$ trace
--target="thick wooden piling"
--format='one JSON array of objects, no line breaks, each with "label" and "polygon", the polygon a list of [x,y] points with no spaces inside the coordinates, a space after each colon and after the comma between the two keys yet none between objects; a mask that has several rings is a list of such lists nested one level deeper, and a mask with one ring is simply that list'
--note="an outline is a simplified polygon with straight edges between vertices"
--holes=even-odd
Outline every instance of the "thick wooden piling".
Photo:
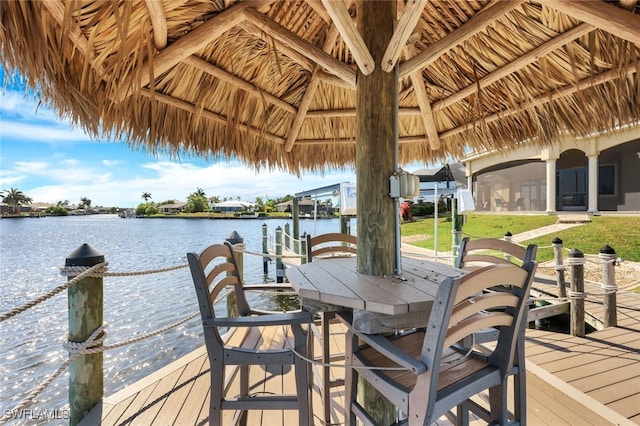
[{"label": "thick wooden piling", "polygon": [[283,250],[283,246],[282,242],[283,238],[283,232],[282,227],[278,226],[275,231],[275,240],[276,262],[276,283],[284,283],[284,267],[282,259]]},{"label": "thick wooden piling", "polygon": [[604,327],[613,327],[617,326],[617,286],[615,278],[615,267],[616,253],[614,249],[607,245],[600,249],[599,256],[602,262],[602,284],[601,286],[604,292],[603,302],[604,310],[604,316],[603,321]]},{"label": "thick wooden piling", "polygon": [[570,304],[570,332],[572,336],[585,337],[585,313],[584,300],[586,296],[584,292],[584,255],[579,249],[573,249],[569,254],[567,263],[571,268],[571,291],[569,292]]},{"label": "thick wooden piling", "polygon": [[[244,246],[243,237],[241,237],[237,231],[233,231],[227,236],[226,241],[232,245],[234,250],[234,256],[236,261],[240,282],[244,282],[243,277],[243,254]],[[230,292],[226,299],[227,309],[227,315],[230,317],[238,317],[239,314],[236,296],[236,292]]]},{"label": "thick wooden piling", "polygon": [[[87,340],[97,329],[103,325],[103,277],[88,277],[69,287],[68,292],[68,307],[69,341],[81,343]],[[77,425],[93,407],[100,402],[103,396],[103,352],[88,354],[81,354],[72,362],[69,368],[69,385],[70,425]],[[71,253],[65,260],[65,267],[78,266],[90,267],[105,262],[104,255],[91,246],[85,243]]]},{"label": "thick wooden piling", "polygon": [[294,197],[292,204],[293,233],[293,251],[298,254],[301,254],[299,241],[300,233],[299,207],[299,200]]},{"label": "thick wooden piling", "polygon": [[262,242],[263,264],[263,269],[264,279],[266,280],[268,276],[268,264],[269,260],[267,256],[268,254],[268,243],[267,226],[265,222],[262,226]]},{"label": "thick wooden piling", "polygon": [[565,275],[565,267],[563,263],[563,241],[559,238],[555,238],[552,242],[554,253],[554,260],[556,272],[558,293],[558,298],[566,298]]}]

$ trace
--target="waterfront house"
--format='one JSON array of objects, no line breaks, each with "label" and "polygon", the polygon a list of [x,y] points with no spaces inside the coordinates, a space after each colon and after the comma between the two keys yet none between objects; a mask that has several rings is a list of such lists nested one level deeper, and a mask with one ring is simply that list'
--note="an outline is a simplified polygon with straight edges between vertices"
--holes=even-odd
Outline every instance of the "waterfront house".
[{"label": "waterfront house", "polygon": [[182,212],[185,208],[187,204],[186,202],[181,202],[175,201],[175,202],[158,206],[158,212],[164,214],[178,214]]}]

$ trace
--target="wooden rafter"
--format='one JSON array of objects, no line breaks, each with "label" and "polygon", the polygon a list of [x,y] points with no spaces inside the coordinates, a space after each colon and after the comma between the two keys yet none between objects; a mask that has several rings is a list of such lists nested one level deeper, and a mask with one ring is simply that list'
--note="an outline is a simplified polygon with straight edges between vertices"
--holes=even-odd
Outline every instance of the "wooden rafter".
[{"label": "wooden rafter", "polygon": [[[183,60],[198,51],[233,27],[241,23],[245,18],[244,11],[254,7],[259,8],[276,0],[259,0],[254,2],[240,3],[222,12],[160,51],[153,59],[153,74],[155,78],[169,70]],[[140,87],[146,86],[150,81],[150,62],[146,61],[140,71]],[[131,94],[130,84],[123,84],[117,98],[121,101]],[[134,84],[132,79],[129,83]]]},{"label": "wooden rafter", "polygon": [[406,77],[414,71],[423,69],[431,64],[447,51],[462,43],[484,29],[496,20],[518,7],[526,0],[511,0],[507,1],[495,0],[476,14],[466,23],[431,45],[424,50],[418,55],[405,62],[400,65],[399,74],[400,78]]},{"label": "wooden rafter", "polygon": [[[619,69],[614,69],[580,81],[576,84],[568,85],[550,94],[541,95],[524,104],[517,107],[497,112],[482,118],[482,121],[487,123],[499,120],[515,114],[524,112],[528,109],[565,97],[572,95],[582,90],[614,80],[621,78],[622,75],[628,75],[638,72],[637,63],[631,63]],[[441,138],[449,137],[471,129],[477,125],[477,122],[472,122],[449,130],[440,134]]]},{"label": "wooden rafter", "polygon": [[367,75],[373,72],[375,66],[375,62],[356,27],[354,22],[351,17],[344,2],[332,0],[322,0],[322,2],[333,21],[333,23],[337,28],[345,43],[350,50],[352,55],[362,74]]},{"label": "wooden rafter", "polygon": [[410,77],[415,94],[417,98],[429,143],[429,145],[432,150],[436,150],[440,149],[441,145],[436,123],[434,117],[432,109],[422,74],[421,72],[415,72],[410,75]]},{"label": "wooden rafter", "polygon": [[415,28],[419,20],[427,0],[411,0],[404,6],[404,10],[399,20],[383,57],[381,66],[384,71],[388,72],[392,71],[396,64],[402,51]]},{"label": "wooden rafter", "polygon": [[160,50],[167,46],[167,26],[166,17],[162,6],[162,2],[157,0],[145,0],[145,3],[148,10],[153,30],[154,44],[156,49]]},{"label": "wooden rafter", "polygon": [[[221,124],[227,124],[227,118],[223,116],[208,110],[201,111],[199,108],[192,104],[161,93],[151,93],[151,91],[143,88],[140,92],[142,95],[153,99],[156,101],[169,105],[196,115],[200,113],[202,117]],[[279,144],[284,144],[284,139],[280,137],[243,124],[237,124],[236,127],[238,130],[247,131],[259,137],[267,139]]]},{"label": "wooden rafter", "polygon": [[566,44],[588,33],[595,28],[589,24],[581,24],[566,32],[563,33],[532,50],[526,53],[509,63],[474,83],[442,100],[435,102],[432,106],[434,111],[440,110],[452,105],[476,92],[478,88],[484,88],[521,69],[547,55],[557,48]]},{"label": "wooden rafter", "polygon": [[[308,84],[303,98],[298,108],[297,113],[287,137],[284,148],[289,153],[293,148],[309,108],[318,88],[320,79],[317,68],[313,73]],[[332,26],[330,29],[324,42],[323,51],[329,53],[337,40],[339,33],[337,26]]]},{"label": "wooden rafter", "polygon": [[640,16],[629,11],[601,1],[552,0],[538,0],[539,3],[582,21],[588,23],[613,35],[621,38],[640,46]]},{"label": "wooden rafter", "polygon": [[299,53],[307,57],[331,73],[348,83],[354,80],[355,76],[355,72],[353,68],[328,54],[321,49],[293,33],[289,31],[284,27],[266,16],[258,12],[254,9],[249,8],[244,12],[247,20],[262,30],[267,32],[271,37],[293,49]]},{"label": "wooden rafter", "polygon": [[254,96],[261,97],[267,102],[280,108],[290,113],[296,113],[297,109],[288,103],[275,96],[265,92],[254,85],[201,59],[194,55],[193,55],[186,58],[183,62],[201,70]]}]

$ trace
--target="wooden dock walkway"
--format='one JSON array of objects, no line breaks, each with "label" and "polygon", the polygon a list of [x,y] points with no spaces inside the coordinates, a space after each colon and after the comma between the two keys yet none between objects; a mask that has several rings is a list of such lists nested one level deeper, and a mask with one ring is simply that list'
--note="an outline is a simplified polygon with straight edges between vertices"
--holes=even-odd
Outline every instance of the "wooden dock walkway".
[{"label": "wooden dock walkway", "polygon": [[[640,424],[640,329],[637,315],[618,327],[593,333],[582,339],[548,331],[528,330],[527,335],[528,425],[627,425]],[[209,365],[204,346],[130,386],[106,398],[83,420],[82,425],[206,425],[208,421]],[[253,392],[284,392],[294,386],[293,371],[288,371],[283,380],[260,368],[252,368]],[[283,411],[251,411],[248,418],[248,425],[293,426],[297,424],[296,413]],[[332,395],[332,424],[341,424],[344,420],[342,388],[334,388]],[[285,343],[280,328],[255,341],[264,348],[270,345],[281,346]],[[333,351],[343,351],[344,338],[342,324],[334,323],[331,329]],[[320,418],[323,409],[317,388],[314,393],[313,409],[316,414],[316,425],[324,425]],[[345,377],[341,368],[332,368],[332,374],[336,377]],[[233,412],[225,413],[225,424],[232,424]],[[451,425],[444,416],[437,424]],[[230,382],[232,390],[237,384]]]}]

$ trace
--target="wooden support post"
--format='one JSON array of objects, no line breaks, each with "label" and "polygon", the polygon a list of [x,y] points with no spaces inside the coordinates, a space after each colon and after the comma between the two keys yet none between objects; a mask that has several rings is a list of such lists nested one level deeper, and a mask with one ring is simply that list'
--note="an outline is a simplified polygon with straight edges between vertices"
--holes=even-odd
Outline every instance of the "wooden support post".
[{"label": "wooden support post", "polygon": [[[359,273],[378,276],[391,276],[401,269],[401,265],[397,265],[396,246],[396,201],[389,196],[389,178],[398,168],[398,65],[387,73],[379,66],[393,34],[397,3],[395,0],[382,0],[378,1],[356,0],[356,28],[375,28],[375,31],[364,31],[361,35],[376,64],[374,71],[367,76],[358,71],[356,79],[356,151],[358,252],[357,257],[357,269]],[[395,407],[371,387],[361,382],[358,387],[359,399],[364,407],[378,424],[392,424],[397,420]]]},{"label": "wooden support post", "polygon": [[617,289],[618,289],[615,278],[615,267],[616,253],[614,249],[607,245],[600,249],[599,256],[602,262],[602,284],[601,286],[604,292],[604,298],[603,302],[604,308],[604,317],[603,319],[604,327],[613,327],[617,326]]},{"label": "wooden support post", "polygon": [[555,238],[552,242],[554,253],[554,259],[557,279],[558,297],[561,298],[566,298],[565,269],[563,262],[563,241],[559,238]]},{"label": "wooden support post", "polygon": [[268,252],[268,243],[267,226],[265,222],[262,226],[262,243],[263,263],[263,271],[264,277],[262,278],[266,281],[268,277],[268,264],[269,260],[267,256]]},{"label": "wooden support post", "polygon": [[350,216],[348,215],[341,215],[340,218],[340,232],[346,234],[351,234],[350,223]]},{"label": "wooden support post", "polygon": [[300,242],[300,253],[298,253],[302,255],[301,260],[301,264],[303,264],[307,263],[307,256],[306,258],[307,250],[307,245],[306,236],[307,236],[306,232],[304,232],[301,237]]},{"label": "wooden support post", "polygon": [[275,240],[276,262],[276,283],[284,283],[284,269],[282,259],[283,250],[282,237],[283,232],[282,227],[278,226],[275,231]]},{"label": "wooden support post", "polygon": [[567,263],[571,268],[571,290],[569,296],[571,304],[570,315],[570,332],[572,336],[585,337],[585,315],[584,300],[586,297],[584,290],[584,264],[585,262],[584,255],[579,249],[573,249],[569,254]]},{"label": "wooden support post", "polygon": [[458,249],[460,245],[461,240],[462,228],[462,222],[463,216],[458,215],[457,200],[454,196],[451,203],[452,227],[452,265],[455,266],[457,262],[458,253]]},{"label": "wooden support post", "polygon": [[[243,255],[244,245],[243,238],[235,231],[233,231],[227,236],[226,241],[232,245],[234,250],[234,255],[238,269],[238,271],[240,282],[243,282]],[[239,315],[237,301],[235,292],[230,292],[226,299],[227,307],[227,315],[230,317],[238,317]]]},{"label": "wooden support post", "polygon": [[[87,340],[97,329],[103,325],[103,277],[88,277],[73,285],[68,288],[68,307],[69,341],[81,343]],[[84,417],[103,398],[103,352],[79,355],[69,366],[69,385],[70,425],[77,425]],[[81,266],[90,267],[105,262],[104,255],[86,243],[75,250],[66,258],[65,266]]]},{"label": "wooden support post", "polygon": [[297,254],[303,254],[300,250],[300,245],[299,241],[300,235],[299,209],[299,200],[296,198],[294,198],[292,204],[293,233],[294,242],[293,243],[293,251]]},{"label": "wooden support post", "polygon": [[[509,231],[507,231],[504,236],[504,240],[508,242],[511,242],[512,240],[512,233]],[[508,254],[504,254],[505,259],[509,261],[510,261],[511,257],[512,256]]]},{"label": "wooden support post", "polygon": [[292,246],[291,241],[290,225],[287,221],[287,223],[285,223],[284,232],[284,241],[283,241],[285,249],[290,250]]}]

